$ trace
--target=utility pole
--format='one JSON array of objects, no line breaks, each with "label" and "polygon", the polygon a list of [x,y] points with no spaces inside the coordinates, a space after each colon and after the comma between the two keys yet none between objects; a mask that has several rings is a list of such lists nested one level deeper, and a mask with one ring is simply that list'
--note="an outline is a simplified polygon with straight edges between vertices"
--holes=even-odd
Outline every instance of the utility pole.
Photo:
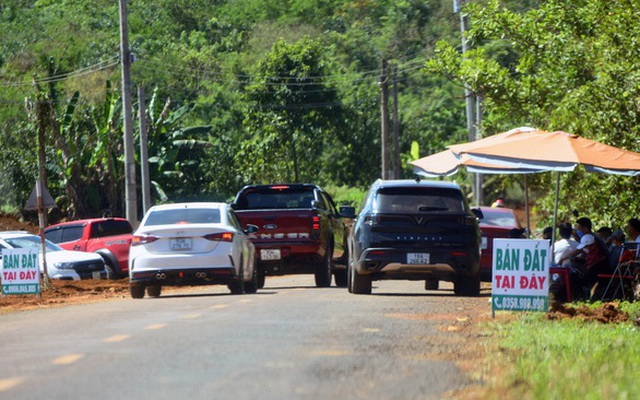
[{"label": "utility pole", "polygon": [[393,99],[393,179],[400,179],[400,162],[399,127],[399,117],[398,90],[398,70],[397,65],[394,65]]},{"label": "utility pole", "polygon": [[[476,140],[475,121],[476,123],[476,112],[475,95],[467,85],[465,85],[466,116],[469,141],[471,142]],[[469,0],[454,0],[454,12],[460,12],[462,51],[463,56],[467,51],[466,31],[468,30],[468,16],[460,10],[461,6]],[[475,201],[477,205],[481,205],[482,191],[479,174],[472,174],[473,178],[472,186],[475,193],[474,194]]]},{"label": "utility pole", "polygon": [[389,179],[388,140],[388,92],[387,59],[382,59],[381,74],[379,80],[379,84],[381,87],[381,167],[382,173],[381,175],[382,179]]},{"label": "utility pole", "polygon": [[150,186],[150,181],[148,161],[147,125],[146,122],[146,111],[144,91],[142,86],[138,85],[139,118],[140,138],[140,152],[142,197],[143,203],[143,214],[151,207]]},{"label": "utility pole", "polygon": [[136,178],[133,137],[133,127],[131,89],[130,75],[131,57],[129,46],[128,29],[127,0],[119,0],[120,24],[120,52],[122,72],[122,86],[124,129],[124,160],[125,182],[125,203],[126,217],[133,227],[137,226],[137,207],[136,184]]}]

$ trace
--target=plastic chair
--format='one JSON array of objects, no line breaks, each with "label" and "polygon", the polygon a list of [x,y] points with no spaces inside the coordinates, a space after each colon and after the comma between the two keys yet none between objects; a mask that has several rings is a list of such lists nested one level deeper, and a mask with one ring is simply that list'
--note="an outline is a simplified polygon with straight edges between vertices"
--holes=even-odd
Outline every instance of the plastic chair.
[{"label": "plastic chair", "polygon": [[549,274],[557,274],[562,276],[562,279],[565,285],[567,302],[571,302],[571,295],[570,272],[570,268],[564,267],[549,267]]},{"label": "plastic chair", "polygon": [[640,268],[640,263],[638,262],[640,249],[640,243],[634,242],[628,242],[623,244],[623,248],[617,265],[611,274],[598,274],[598,279],[609,279],[608,283],[603,292],[601,300],[605,299],[609,293],[609,290],[616,286],[610,299],[615,299],[619,291],[624,300],[634,293],[625,294],[625,283],[633,282],[637,279],[634,273],[636,269]]}]

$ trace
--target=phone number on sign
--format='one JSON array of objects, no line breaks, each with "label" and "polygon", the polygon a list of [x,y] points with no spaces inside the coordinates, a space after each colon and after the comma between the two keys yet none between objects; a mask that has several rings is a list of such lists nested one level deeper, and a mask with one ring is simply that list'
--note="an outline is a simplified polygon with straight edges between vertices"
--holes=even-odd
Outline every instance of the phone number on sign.
[{"label": "phone number on sign", "polygon": [[545,298],[541,297],[495,297],[493,300],[494,305],[494,309],[509,310],[539,310],[546,309],[546,303]]}]

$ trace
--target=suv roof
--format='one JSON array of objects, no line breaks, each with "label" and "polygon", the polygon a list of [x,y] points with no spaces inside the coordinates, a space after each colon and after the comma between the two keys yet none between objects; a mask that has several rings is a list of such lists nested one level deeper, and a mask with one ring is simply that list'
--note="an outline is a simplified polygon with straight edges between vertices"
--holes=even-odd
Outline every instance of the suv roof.
[{"label": "suv roof", "polygon": [[455,182],[451,182],[428,180],[413,180],[409,179],[395,180],[385,180],[379,179],[372,184],[378,188],[397,187],[409,187],[414,186],[418,187],[421,186],[439,188],[460,189],[459,185]]}]

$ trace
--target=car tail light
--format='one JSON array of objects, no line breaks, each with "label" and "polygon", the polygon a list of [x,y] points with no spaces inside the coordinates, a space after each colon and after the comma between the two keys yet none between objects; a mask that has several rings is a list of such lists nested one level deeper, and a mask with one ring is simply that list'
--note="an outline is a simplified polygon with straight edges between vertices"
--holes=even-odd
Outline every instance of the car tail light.
[{"label": "car tail light", "polygon": [[384,250],[373,250],[368,253],[371,257],[371,255],[376,256],[382,256],[386,255],[387,252]]},{"label": "car tail light", "polygon": [[278,185],[276,186],[271,186],[270,189],[275,190],[282,190],[290,188],[288,187],[290,186],[282,185]]},{"label": "car tail light", "polygon": [[159,239],[157,236],[149,235],[134,235],[132,239],[131,246],[142,245],[151,243]]},{"label": "car tail light", "polygon": [[206,239],[211,241],[228,242],[232,242],[234,237],[234,233],[232,232],[223,232],[219,233],[214,233],[203,236]]},{"label": "car tail light", "polygon": [[320,236],[321,225],[320,222],[320,217],[316,215],[317,216],[312,216],[311,221],[311,235],[314,239]]},{"label": "car tail light", "polygon": [[465,257],[469,254],[467,252],[461,251],[455,251],[451,254],[455,257]]}]

